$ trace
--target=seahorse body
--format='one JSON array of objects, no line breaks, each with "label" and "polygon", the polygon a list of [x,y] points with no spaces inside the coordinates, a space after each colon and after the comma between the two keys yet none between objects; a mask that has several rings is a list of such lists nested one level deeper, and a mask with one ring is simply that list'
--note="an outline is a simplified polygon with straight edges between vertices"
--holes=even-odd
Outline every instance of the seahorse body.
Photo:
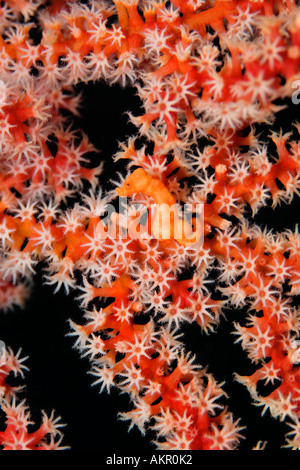
[{"label": "seahorse body", "polygon": [[152,226],[152,232],[155,238],[164,240],[171,239],[175,239],[180,245],[190,245],[196,243],[200,238],[200,229],[199,222],[193,218],[197,230],[193,231],[193,226],[183,219],[179,218],[175,199],[166,186],[159,179],[155,178],[148,174],[142,168],[138,168],[125,180],[122,187],[116,188],[118,195],[122,197],[130,196],[136,193],[141,193],[149,196],[153,198],[156,204],[156,209]]}]

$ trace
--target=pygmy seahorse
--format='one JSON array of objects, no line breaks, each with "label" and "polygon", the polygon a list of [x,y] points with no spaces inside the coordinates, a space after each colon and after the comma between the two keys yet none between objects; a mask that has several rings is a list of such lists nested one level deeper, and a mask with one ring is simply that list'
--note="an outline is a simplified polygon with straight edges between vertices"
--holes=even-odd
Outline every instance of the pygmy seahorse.
[{"label": "pygmy seahorse", "polygon": [[135,193],[141,193],[149,196],[153,198],[155,202],[155,212],[152,227],[152,233],[155,238],[164,240],[169,239],[174,239],[181,245],[191,245],[197,243],[201,237],[201,223],[195,218],[193,218],[193,225],[178,216],[178,206],[174,197],[162,181],[148,174],[142,168],[138,168],[125,180],[122,187],[115,188],[117,193],[120,197],[132,196]]}]

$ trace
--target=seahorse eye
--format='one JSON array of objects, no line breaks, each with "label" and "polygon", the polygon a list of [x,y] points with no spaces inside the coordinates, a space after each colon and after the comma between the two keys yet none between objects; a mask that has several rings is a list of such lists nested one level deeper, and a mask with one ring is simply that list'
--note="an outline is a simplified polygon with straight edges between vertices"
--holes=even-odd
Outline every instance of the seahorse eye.
[{"label": "seahorse eye", "polygon": [[132,183],[130,182],[126,182],[125,185],[127,188],[131,187]]}]

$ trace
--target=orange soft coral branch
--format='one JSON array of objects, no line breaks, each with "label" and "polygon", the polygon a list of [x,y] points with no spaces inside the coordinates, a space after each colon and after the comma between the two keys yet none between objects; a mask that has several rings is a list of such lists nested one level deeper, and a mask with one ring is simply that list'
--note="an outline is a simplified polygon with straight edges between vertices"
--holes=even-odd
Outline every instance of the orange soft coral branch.
[{"label": "orange soft coral branch", "polygon": [[22,401],[17,397],[23,387],[13,387],[8,385],[6,381],[10,374],[19,375],[24,376],[23,372],[28,369],[23,363],[27,358],[20,358],[21,350],[15,355],[10,348],[1,349],[0,364],[0,371],[1,409],[5,416],[4,423],[4,429],[0,433],[0,444],[3,450],[49,450],[66,449],[67,447],[60,446],[62,436],[59,429],[65,425],[59,423],[60,417],[55,418],[53,412],[49,418],[43,411],[43,420],[41,425],[36,431],[30,432],[29,427],[33,423],[30,419],[30,413],[24,399]]},{"label": "orange soft coral branch", "polygon": [[[201,386],[203,374],[192,367],[191,362],[182,355],[177,367],[170,373],[167,372],[169,362],[172,356],[172,341],[174,349],[179,345],[171,335],[156,339],[152,331],[152,322],[144,325],[134,325],[133,314],[134,306],[121,287],[118,279],[111,288],[95,290],[93,295],[116,296],[116,300],[98,314],[102,319],[101,323],[92,321],[84,326],[73,325],[74,330],[79,336],[78,347],[93,355],[101,354],[100,363],[107,373],[107,383],[103,377],[103,385],[109,390],[111,386],[118,386],[133,395],[138,394],[142,383],[146,387],[143,397],[143,404],[145,416],[139,416],[140,411],[138,408],[124,415],[125,419],[131,419],[143,432],[144,424],[152,417],[156,418],[159,424],[159,415],[167,413],[169,409],[175,409],[179,420],[184,417],[186,424],[179,434],[182,441],[178,448],[185,448],[187,441],[191,449],[209,449],[213,447],[214,440],[210,432],[210,423],[217,423],[222,426],[226,417],[222,414],[215,418],[209,416],[207,408],[209,400],[215,401],[222,393],[217,384],[210,386],[213,382],[211,376],[207,387]],[[188,401],[195,394],[195,405],[188,406],[184,398],[186,392]],[[109,339],[102,339],[97,334],[110,330]],[[232,431],[237,439],[240,428],[232,423]],[[118,383],[118,377],[127,377],[124,370],[129,372],[128,380]],[[92,372],[96,377],[100,371],[95,362]],[[117,355],[120,351],[124,357],[117,361]],[[196,405],[198,393],[202,398],[200,402]],[[182,390],[182,394],[178,394],[178,386]],[[196,392],[196,384],[201,388]],[[159,398],[159,404],[155,404]]]},{"label": "orange soft coral branch", "polygon": [[189,13],[184,16],[184,21],[190,28],[194,28],[199,30],[201,34],[205,34],[205,29],[207,25],[210,25],[219,32],[224,30],[224,18],[230,17],[231,14],[235,13],[238,2],[234,1],[219,0],[215,0],[213,7],[195,14],[194,12]]}]

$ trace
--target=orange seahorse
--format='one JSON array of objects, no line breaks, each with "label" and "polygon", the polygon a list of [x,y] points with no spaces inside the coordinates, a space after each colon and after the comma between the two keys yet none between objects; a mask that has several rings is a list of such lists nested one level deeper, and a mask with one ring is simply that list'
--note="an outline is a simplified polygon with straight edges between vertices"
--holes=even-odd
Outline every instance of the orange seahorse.
[{"label": "orange seahorse", "polygon": [[149,175],[142,168],[138,168],[125,180],[122,187],[115,188],[117,193],[120,197],[132,196],[135,193],[141,193],[150,196],[154,199],[156,205],[156,209],[152,226],[152,233],[156,239],[170,240],[174,239],[181,245],[189,245],[197,243],[201,237],[201,229],[200,222],[195,218],[193,218],[193,225],[189,224],[186,220],[179,218],[178,211],[178,206],[174,197],[162,181]]}]

